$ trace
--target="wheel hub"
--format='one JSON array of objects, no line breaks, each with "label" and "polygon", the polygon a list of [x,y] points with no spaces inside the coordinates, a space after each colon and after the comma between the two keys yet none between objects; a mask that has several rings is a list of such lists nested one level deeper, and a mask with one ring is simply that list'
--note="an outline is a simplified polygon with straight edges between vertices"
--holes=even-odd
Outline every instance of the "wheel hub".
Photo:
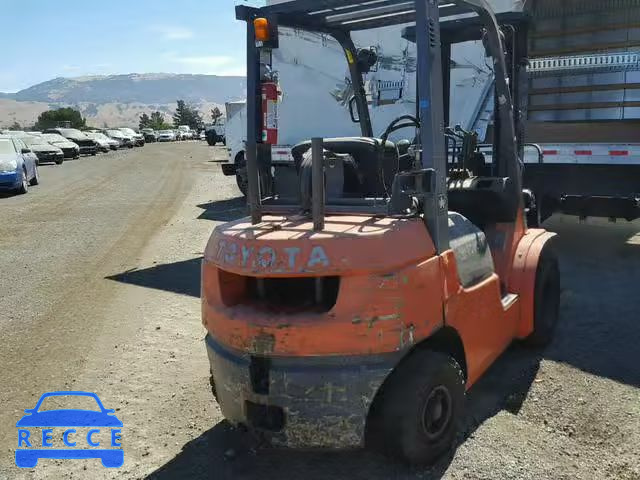
[{"label": "wheel hub", "polygon": [[446,387],[441,385],[433,389],[430,393],[424,405],[422,417],[422,427],[425,434],[430,440],[435,440],[445,432],[451,420],[452,412],[452,402],[450,393]]}]

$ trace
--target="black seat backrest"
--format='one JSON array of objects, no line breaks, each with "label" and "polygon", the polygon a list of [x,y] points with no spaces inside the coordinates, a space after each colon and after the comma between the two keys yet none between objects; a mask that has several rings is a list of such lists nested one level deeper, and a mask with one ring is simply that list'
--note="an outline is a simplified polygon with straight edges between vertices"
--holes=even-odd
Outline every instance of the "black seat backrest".
[{"label": "black seat backrest", "polygon": [[[382,147],[380,140],[366,137],[347,137],[345,138],[334,138],[324,139],[323,144],[325,149],[338,154],[347,154],[352,156],[356,165],[361,186],[361,195],[367,197],[380,197],[388,193],[390,194],[394,176],[398,171],[398,154],[395,144],[389,141]],[[292,154],[297,171],[300,173],[304,153],[311,148],[311,141],[305,141],[293,147]]]},{"label": "black seat backrest", "polygon": [[521,194],[514,192],[514,184],[509,178],[491,177],[472,177],[465,180],[450,180],[448,187],[449,210],[460,213],[482,229],[489,224],[512,222],[516,220]]}]

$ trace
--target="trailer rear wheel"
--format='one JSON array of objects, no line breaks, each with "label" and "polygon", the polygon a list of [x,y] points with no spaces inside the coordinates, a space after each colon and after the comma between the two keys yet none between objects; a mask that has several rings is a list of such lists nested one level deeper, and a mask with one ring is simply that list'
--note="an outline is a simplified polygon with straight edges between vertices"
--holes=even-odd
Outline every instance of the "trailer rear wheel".
[{"label": "trailer rear wheel", "polygon": [[367,426],[366,442],[369,447],[411,464],[431,464],[452,447],[464,411],[465,397],[465,379],[460,365],[450,356],[442,353],[425,350],[414,353],[400,365],[383,386],[372,407]]},{"label": "trailer rear wheel", "polygon": [[235,163],[236,167],[236,183],[242,194],[246,197],[248,190],[248,176],[244,154],[245,153],[240,152],[236,157]]},{"label": "trailer rear wheel", "polygon": [[551,342],[558,321],[559,315],[561,284],[559,267],[557,255],[551,246],[547,245],[542,252],[539,261],[536,274],[534,298],[534,328],[533,333],[524,341],[527,345],[535,347],[541,347],[545,346]]}]

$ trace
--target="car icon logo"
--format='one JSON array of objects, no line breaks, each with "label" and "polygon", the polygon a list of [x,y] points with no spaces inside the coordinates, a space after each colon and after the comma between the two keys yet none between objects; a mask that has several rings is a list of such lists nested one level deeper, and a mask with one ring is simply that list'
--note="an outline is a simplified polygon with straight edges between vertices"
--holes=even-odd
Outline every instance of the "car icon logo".
[{"label": "car icon logo", "polygon": [[[124,425],[114,414],[114,410],[105,408],[96,393],[76,391],[58,391],[43,394],[33,409],[25,409],[26,414],[15,424],[18,429],[18,447],[15,453],[15,464],[21,468],[34,468],[40,459],[100,459],[104,467],[117,468],[123,465],[124,457],[121,441],[121,429]],[[48,410],[43,409],[43,402],[54,397],[66,397],[66,400],[76,398],[85,401],[93,399],[98,408],[94,410],[68,408]],[[57,433],[63,433],[56,440],[62,440],[61,448],[54,444],[54,428]],[[40,445],[36,444],[41,440]]]}]

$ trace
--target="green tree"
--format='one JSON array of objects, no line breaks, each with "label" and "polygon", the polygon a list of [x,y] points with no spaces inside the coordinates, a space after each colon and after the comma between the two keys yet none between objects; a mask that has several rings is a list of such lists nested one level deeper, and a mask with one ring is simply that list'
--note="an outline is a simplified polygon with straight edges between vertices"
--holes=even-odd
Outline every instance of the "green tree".
[{"label": "green tree", "polygon": [[15,131],[19,131],[23,129],[22,128],[20,124],[16,121],[14,121],[12,125],[9,128],[9,130]]},{"label": "green tree", "polygon": [[67,123],[71,128],[82,129],[86,127],[86,119],[82,117],[81,112],[72,108],[69,107],[46,111],[40,114],[35,125],[35,130],[42,130],[59,126],[60,124]]},{"label": "green tree", "polygon": [[148,128],[152,128],[155,130],[164,130],[169,129],[172,127],[166,123],[164,115],[160,111],[156,111],[151,113],[149,124]]},{"label": "green tree", "polygon": [[183,100],[178,100],[175,114],[173,116],[173,122],[175,127],[183,125],[188,125],[193,130],[200,130],[203,126],[203,120],[199,112],[193,107],[189,105]]},{"label": "green tree", "polygon": [[191,121],[189,125],[192,130],[199,131],[203,129],[204,127],[204,122],[202,117],[200,113],[196,110],[192,110],[192,117]]},{"label": "green tree", "polygon": [[146,128],[150,128],[150,123],[151,121],[149,116],[145,113],[144,113],[140,116],[139,121],[139,129],[141,130]]},{"label": "green tree", "polygon": [[188,106],[184,100],[177,100],[177,107],[175,113],[173,117],[174,126],[177,127],[181,125],[187,125],[190,119],[190,110]]},{"label": "green tree", "polygon": [[215,107],[215,108],[211,110],[211,116],[213,125],[217,125],[219,120],[223,117],[223,114],[218,107]]}]

